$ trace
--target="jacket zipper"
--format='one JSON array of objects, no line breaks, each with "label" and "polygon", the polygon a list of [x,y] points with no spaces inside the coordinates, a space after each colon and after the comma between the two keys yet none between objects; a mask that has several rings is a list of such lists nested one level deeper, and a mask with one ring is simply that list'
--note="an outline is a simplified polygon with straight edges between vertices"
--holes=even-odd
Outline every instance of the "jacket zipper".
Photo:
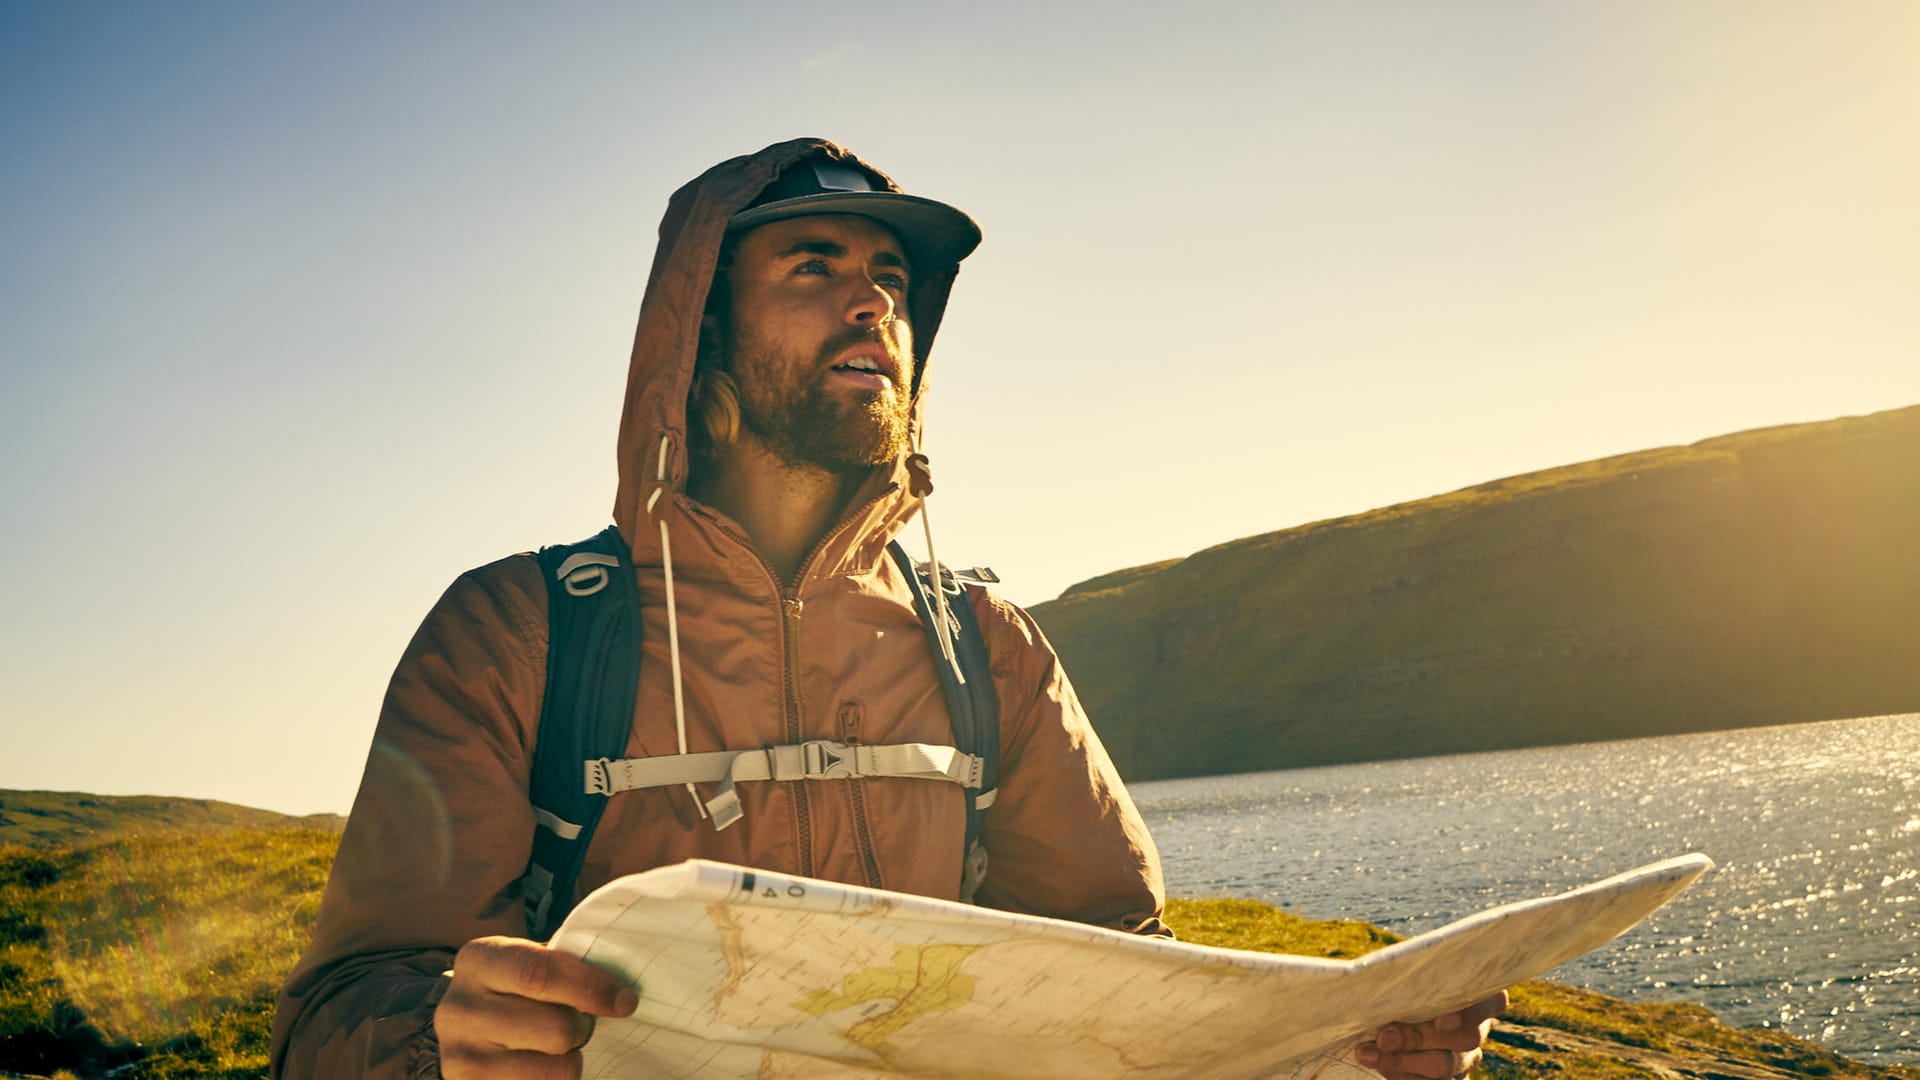
[{"label": "jacket zipper", "polygon": [[[823,534],[803,559],[796,573],[792,591],[782,595],[787,618],[783,623],[787,644],[786,680],[789,703],[789,743],[800,741],[799,702],[793,675],[798,669],[798,623],[802,613],[802,602],[798,595],[799,583],[805,580],[815,560],[828,543],[853,521],[896,489],[897,485],[891,484],[858,508],[844,515],[837,525]],[[880,888],[880,877],[858,779],[847,779],[853,795],[856,838],[870,886]],[[806,811],[805,781],[795,781],[796,795],[801,812],[801,834],[805,876],[813,876],[810,821]]]},{"label": "jacket zipper", "polygon": [[[783,731],[789,745],[801,742],[800,704],[795,677],[798,665],[798,623],[803,613],[803,601],[798,595],[800,583],[825,545],[855,519],[897,489],[898,484],[890,484],[857,509],[843,515],[839,523],[820,537],[802,560],[790,589],[782,584],[776,570],[747,535],[732,528],[710,513],[702,513],[715,527],[741,545],[759,561],[779,597],[781,610],[783,706]],[[799,875],[815,877],[809,806],[805,780],[791,781],[799,843]],[[879,886],[878,866],[856,780],[847,781],[855,786],[855,813],[857,837],[871,885]],[[700,505],[689,499],[687,505],[696,509]]]},{"label": "jacket zipper", "polygon": [[[798,650],[799,621],[802,615],[803,601],[797,596],[783,591],[781,597],[782,615],[784,711],[784,729],[787,745],[800,743],[800,711],[795,675],[798,665]],[[801,861],[800,874],[809,878],[814,876],[810,810],[805,780],[789,782],[795,803]]]},{"label": "jacket zipper", "polygon": [[857,840],[867,876],[869,888],[886,888],[880,876],[880,870],[868,824],[863,789],[858,779],[851,778],[845,781],[849,785],[854,809]]}]

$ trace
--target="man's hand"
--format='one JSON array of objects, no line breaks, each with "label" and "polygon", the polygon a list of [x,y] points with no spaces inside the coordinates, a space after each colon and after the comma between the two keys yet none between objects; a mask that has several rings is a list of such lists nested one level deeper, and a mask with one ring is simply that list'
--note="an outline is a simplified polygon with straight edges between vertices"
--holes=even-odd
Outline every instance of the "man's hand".
[{"label": "man's hand", "polygon": [[1382,1028],[1371,1042],[1361,1044],[1355,1052],[1358,1062],[1381,1073],[1388,1080],[1442,1080],[1463,1076],[1481,1062],[1480,1047],[1491,1029],[1492,1019],[1508,1006],[1508,995],[1504,990],[1462,1010],[1419,1024],[1396,1023]]},{"label": "man's hand", "polygon": [[492,936],[469,941],[455,956],[451,983],[437,1007],[433,1023],[439,1040],[442,1075],[449,1080],[470,1077],[503,1077],[576,1080],[583,1063],[579,1050],[592,1034],[595,1016],[629,1016],[639,1004],[637,990],[615,975],[530,940]]}]

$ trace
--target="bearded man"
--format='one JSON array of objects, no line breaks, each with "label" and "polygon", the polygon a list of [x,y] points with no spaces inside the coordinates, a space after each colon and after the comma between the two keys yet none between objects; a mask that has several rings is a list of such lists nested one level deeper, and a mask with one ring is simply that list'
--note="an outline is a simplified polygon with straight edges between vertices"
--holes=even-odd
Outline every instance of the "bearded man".
[{"label": "bearded man", "polygon": [[[646,759],[827,740],[877,745],[953,743],[952,725],[907,576],[885,550],[931,492],[930,470],[915,446],[926,406],[928,354],[959,263],[980,240],[975,224],[953,207],[902,193],[886,176],[825,140],[794,140],[712,168],[670,200],[636,334],[620,435],[615,520],[641,597],[640,676],[626,755]],[[284,988],[274,1030],[273,1067],[279,1076],[576,1076],[594,1016],[629,1015],[645,990],[531,940],[525,884],[539,816],[528,800],[550,645],[547,586],[536,558],[522,553],[460,576],[429,614],[396,669],[309,949]],[[563,907],[612,878],[696,857],[1090,923],[1136,933],[1163,934],[1161,872],[1155,847],[1038,626],[1020,609],[970,585],[964,599],[981,626],[1000,710],[999,787],[980,832],[985,878],[963,882],[966,795],[955,785],[896,775],[741,784],[729,816],[691,782],[626,791],[609,800]],[[1497,1000],[1428,1024],[1392,1026],[1364,1051],[1389,1077],[1449,1077],[1471,1066]]]}]

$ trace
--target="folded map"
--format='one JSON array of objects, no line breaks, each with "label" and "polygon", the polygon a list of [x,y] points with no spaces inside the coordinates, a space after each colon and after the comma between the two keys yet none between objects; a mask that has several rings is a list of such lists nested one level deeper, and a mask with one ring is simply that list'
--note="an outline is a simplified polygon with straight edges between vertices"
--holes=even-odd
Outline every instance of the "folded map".
[{"label": "folded map", "polygon": [[1352,960],[1331,960],[1197,946],[955,903],[696,860],[616,879],[587,896],[556,933],[552,945],[637,982],[642,1004],[630,1019],[601,1019],[585,1053],[585,1078],[680,1078],[922,1076],[1034,1078],[1375,1078],[1352,1059],[1352,1049],[1387,1022],[1424,1020],[1459,1008],[1601,946],[1637,924],[1712,866],[1706,855],[1694,854],[1655,863],[1562,894],[1499,906]]}]

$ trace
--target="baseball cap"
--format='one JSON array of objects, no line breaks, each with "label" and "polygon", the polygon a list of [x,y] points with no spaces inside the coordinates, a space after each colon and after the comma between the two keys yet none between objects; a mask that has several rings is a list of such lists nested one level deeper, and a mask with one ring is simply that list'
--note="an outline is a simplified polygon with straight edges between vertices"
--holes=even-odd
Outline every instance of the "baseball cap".
[{"label": "baseball cap", "polygon": [[870,173],[853,163],[814,157],[789,166],[745,209],[734,215],[726,229],[730,233],[775,221],[804,215],[844,213],[869,217],[890,228],[908,249],[908,256],[917,268],[933,270],[956,265],[976,248],[982,238],[978,225],[964,212],[935,200],[890,191]]}]

